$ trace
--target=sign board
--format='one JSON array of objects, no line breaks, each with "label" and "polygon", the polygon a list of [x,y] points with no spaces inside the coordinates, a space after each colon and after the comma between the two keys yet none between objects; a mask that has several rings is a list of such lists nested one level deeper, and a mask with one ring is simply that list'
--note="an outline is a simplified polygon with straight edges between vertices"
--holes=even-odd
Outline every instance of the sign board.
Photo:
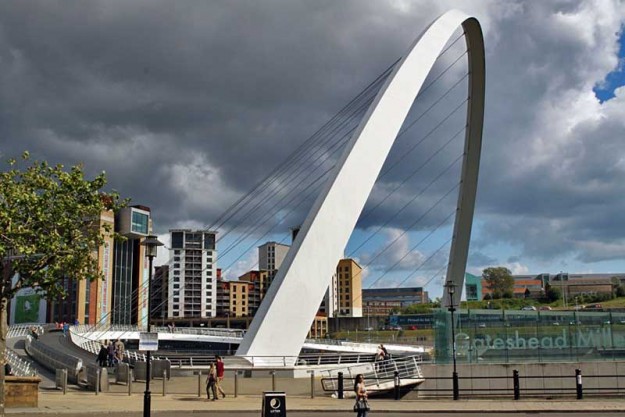
[{"label": "sign board", "polygon": [[139,351],[158,351],[158,333],[148,332],[140,332],[139,345]]},{"label": "sign board", "polygon": [[278,392],[275,391],[271,392],[263,392],[261,415],[263,417],[286,417],[286,396],[285,392]]}]

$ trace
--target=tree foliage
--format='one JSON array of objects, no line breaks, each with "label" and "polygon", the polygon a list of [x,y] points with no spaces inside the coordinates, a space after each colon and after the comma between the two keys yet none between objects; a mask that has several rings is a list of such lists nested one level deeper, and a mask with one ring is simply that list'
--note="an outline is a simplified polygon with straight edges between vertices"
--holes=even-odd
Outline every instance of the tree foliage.
[{"label": "tree foliage", "polygon": [[492,299],[509,298],[513,298],[514,290],[514,280],[509,269],[504,267],[490,267],[483,270],[482,277],[486,282],[487,287],[492,291]]},{"label": "tree foliage", "polygon": [[557,288],[554,287],[547,283],[545,286],[545,298],[547,302],[553,302],[559,300],[562,296],[561,291]]},{"label": "tree foliage", "polygon": [[[115,193],[103,193],[102,188],[107,184],[104,172],[91,180],[86,179],[81,165],[72,166],[68,171],[61,165],[50,166],[47,162],[31,161],[28,153],[24,152],[21,163],[14,159],[8,160],[9,170],[0,173],[0,254],[2,273],[0,296],[5,300],[12,298],[19,289],[30,286],[52,298],[64,293],[63,278],[82,279],[100,279],[95,251],[114,232],[100,222],[100,214],[106,210],[116,210],[126,203]],[[10,274],[19,273],[19,280],[12,284]]]}]

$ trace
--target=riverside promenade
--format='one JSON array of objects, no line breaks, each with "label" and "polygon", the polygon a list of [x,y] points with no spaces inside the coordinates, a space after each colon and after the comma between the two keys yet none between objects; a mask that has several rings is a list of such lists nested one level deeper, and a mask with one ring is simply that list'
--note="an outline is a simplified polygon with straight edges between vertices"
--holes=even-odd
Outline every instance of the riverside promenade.
[{"label": "riverside promenade", "polygon": [[[372,413],[474,413],[567,413],[597,413],[608,414],[625,413],[625,399],[613,398],[593,398],[586,400],[561,399],[557,400],[531,399],[518,401],[508,400],[486,400],[416,399],[406,400],[374,399],[370,400]],[[7,409],[7,415],[37,417],[69,414],[94,415],[136,416],[141,414],[143,403],[143,394],[103,393],[96,395],[92,392],[80,391],[68,391],[66,395],[56,391],[41,391],[39,398],[39,408]],[[164,396],[152,393],[152,410],[154,415],[158,416],[159,412],[178,412],[182,415],[187,413],[218,412],[230,413],[235,416],[237,412],[261,412],[261,396],[257,395],[230,396],[216,401],[211,401],[188,394],[169,394]],[[287,396],[287,412],[315,412],[321,415],[333,413],[352,413],[353,399],[339,400],[324,396],[314,398],[299,396]]]}]

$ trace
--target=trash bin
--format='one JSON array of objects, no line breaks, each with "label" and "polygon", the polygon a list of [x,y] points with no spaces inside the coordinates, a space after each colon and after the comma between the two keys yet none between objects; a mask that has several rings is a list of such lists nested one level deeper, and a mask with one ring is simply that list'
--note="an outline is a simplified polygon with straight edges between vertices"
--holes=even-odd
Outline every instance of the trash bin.
[{"label": "trash bin", "polygon": [[286,417],[286,396],[285,392],[273,391],[263,392],[262,404],[262,408],[261,417]]}]

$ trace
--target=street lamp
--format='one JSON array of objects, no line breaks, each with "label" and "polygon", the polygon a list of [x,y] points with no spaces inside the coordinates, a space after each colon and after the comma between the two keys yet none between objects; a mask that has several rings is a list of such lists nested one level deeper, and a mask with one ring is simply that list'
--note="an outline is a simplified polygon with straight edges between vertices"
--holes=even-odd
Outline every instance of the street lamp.
[{"label": "street lamp", "polygon": [[452,344],[453,366],[452,380],[453,382],[453,399],[458,401],[459,397],[459,390],[458,377],[456,363],[456,346],[454,322],[454,313],[456,310],[454,304],[454,296],[456,288],[456,284],[452,280],[448,280],[445,285],[449,296],[449,303],[448,310],[451,314],[451,322]]},{"label": "street lamp", "polygon": [[[154,235],[148,235],[141,244],[141,245],[146,247],[146,255],[149,260],[148,292],[147,297],[147,307],[148,312],[147,316],[147,332],[151,333],[151,291],[153,271],[153,260],[157,255],[157,248],[164,245]],[[143,417],[150,417],[151,413],[151,395],[150,390],[151,368],[151,351],[147,349],[146,362],[146,388],[144,394],[144,404]]]}]

